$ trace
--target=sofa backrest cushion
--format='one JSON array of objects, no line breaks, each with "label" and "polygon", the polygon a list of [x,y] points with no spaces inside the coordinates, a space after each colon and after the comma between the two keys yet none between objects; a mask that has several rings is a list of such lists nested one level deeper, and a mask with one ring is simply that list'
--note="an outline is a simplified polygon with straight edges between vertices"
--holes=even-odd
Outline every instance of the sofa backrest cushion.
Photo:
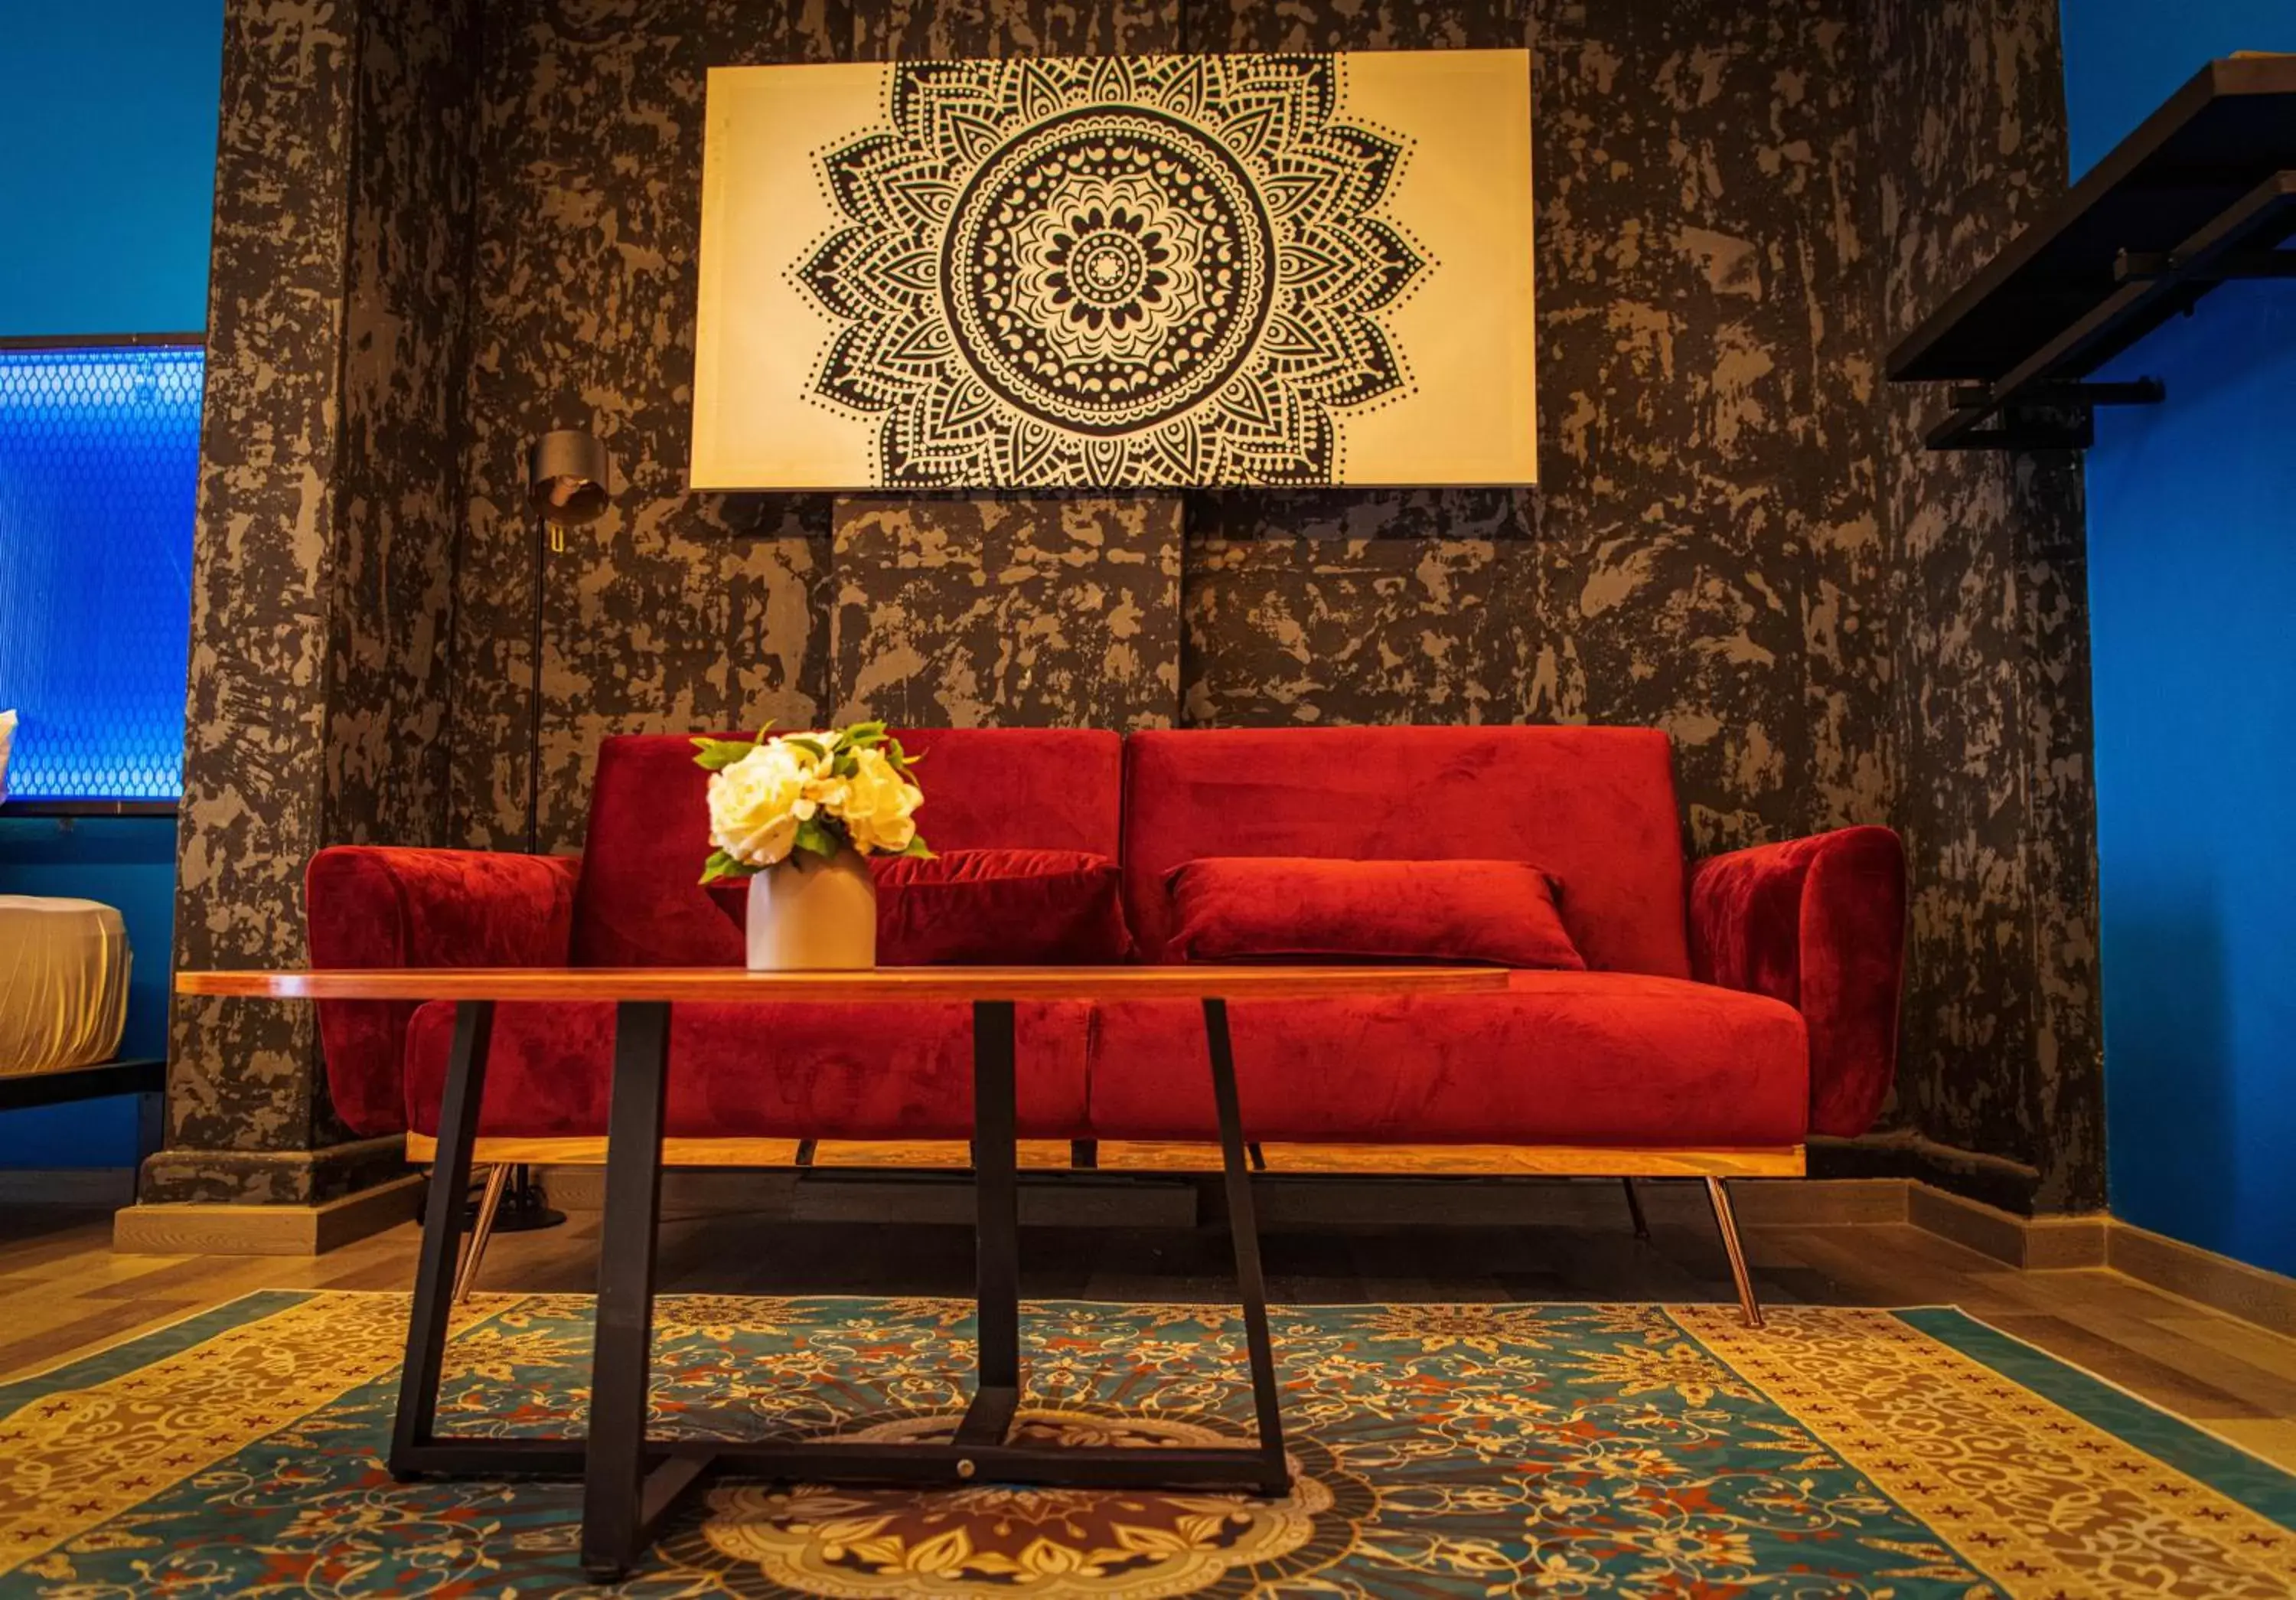
[{"label": "sofa backrest cushion", "polygon": [[1489,727],[1376,726],[1305,729],[1161,731],[1136,734],[1127,742],[1124,858],[1128,919],[1144,960],[1167,960],[1173,923],[1165,876],[1181,863],[1201,857],[1278,856],[1384,859],[1504,858],[1537,864],[1557,883],[1562,919],[1588,968],[1677,977],[1688,975],[1684,857],[1668,735],[1658,730],[1513,726]]},{"label": "sofa backrest cushion", "polygon": [[[575,901],[572,958],[578,964],[611,966],[741,964],[743,936],[697,881],[711,848],[707,836],[706,773],[693,764],[693,747],[685,735],[625,735],[607,738],[600,747],[581,874]],[[1089,851],[1114,857],[1119,844],[1121,741],[1114,733],[1092,730],[901,730],[905,750],[923,757],[917,775],[927,797],[916,817],[928,843],[939,849],[1006,848]]]}]

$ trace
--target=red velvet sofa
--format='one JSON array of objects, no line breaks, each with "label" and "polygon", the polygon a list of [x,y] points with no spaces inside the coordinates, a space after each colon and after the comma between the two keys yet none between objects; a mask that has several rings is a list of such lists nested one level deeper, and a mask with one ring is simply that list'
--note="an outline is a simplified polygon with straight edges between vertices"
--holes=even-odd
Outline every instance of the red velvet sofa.
[{"label": "red velvet sofa", "polygon": [[[1242,1115],[1250,1137],[1275,1145],[1413,1147],[1439,1169],[1447,1150],[1512,1148],[1514,1170],[1722,1176],[1799,1173],[1805,1135],[1863,1132],[1893,1079],[1905,897],[1901,848],[1888,829],[1857,828],[1686,862],[1666,735],[1644,729],[1502,726],[1113,733],[1031,730],[903,731],[925,760],[925,831],[939,851],[998,847],[1093,851],[1120,861],[1127,915],[1141,960],[1172,959],[1167,873],[1196,857],[1446,857],[1536,862],[1560,885],[1559,907],[1587,971],[1518,971],[1503,994],[1236,1005],[1233,1022]],[[697,879],[705,853],[703,784],[685,738],[633,735],[603,743],[581,859],[351,846],[321,852],[308,872],[310,953],[320,966],[739,964],[742,939]],[[668,1134],[724,1151],[757,1142],[964,1140],[971,1129],[970,1012],[964,1005],[681,1006],[673,1018]],[[1027,1005],[1019,1016],[1018,1112],[1023,1138],[1166,1141],[1210,1138],[1214,1122],[1197,1009],[1186,1002]],[[500,1005],[480,1129],[480,1161],[594,1149],[606,1126],[612,1014],[606,1005]],[[340,1116],[364,1135],[408,1131],[418,1159],[434,1129],[450,1035],[452,1006],[333,1002],[319,1009],[330,1085]]]}]

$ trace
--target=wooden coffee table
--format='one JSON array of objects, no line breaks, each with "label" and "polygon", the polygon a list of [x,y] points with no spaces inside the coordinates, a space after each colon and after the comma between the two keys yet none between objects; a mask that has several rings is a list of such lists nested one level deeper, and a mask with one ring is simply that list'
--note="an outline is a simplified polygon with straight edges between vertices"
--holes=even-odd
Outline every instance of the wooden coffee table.
[{"label": "wooden coffee table", "polygon": [[[398,1477],[539,1475],[584,1478],[583,1566],[601,1579],[626,1572],[674,1502],[713,1465],[789,1481],[946,1485],[985,1481],[1121,1489],[1240,1488],[1274,1496],[1290,1488],[1226,1003],[1360,994],[1493,992],[1505,989],[1506,972],[1491,967],[1182,966],[885,968],[854,972],[751,973],[737,969],[438,969],[179,972],[182,995],[309,1000],[448,1000],[457,1005],[389,1465]],[[678,1002],[968,1002],[973,1007],[978,1371],[974,1397],[947,1443],[670,1440],[645,1433],[670,1008]],[[1258,1435],[1249,1446],[1162,1448],[1021,1445],[1006,1441],[1020,1396],[1014,1005],[1021,1001],[1156,998],[1201,1002],[1250,1370]],[[441,1366],[496,1002],[614,1002],[617,1018],[589,1427],[585,1437],[501,1439],[440,1435],[436,1426]]]}]

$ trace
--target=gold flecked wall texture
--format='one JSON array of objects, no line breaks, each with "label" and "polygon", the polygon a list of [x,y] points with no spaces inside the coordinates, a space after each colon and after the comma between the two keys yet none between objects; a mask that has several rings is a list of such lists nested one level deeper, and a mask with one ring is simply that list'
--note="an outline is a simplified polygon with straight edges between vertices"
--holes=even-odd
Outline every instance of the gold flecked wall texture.
[{"label": "gold flecked wall texture", "polygon": [[[2077,456],[1923,452],[1918,435],[1941,408],[1937,393],[1886,391],[1880,505],[1889,550],[1882,595],[1893,618],[1895,792],[1890,819],[1904,832],[1915,870],[1897,1121],[1926,1140],[1962,1188],[2004,1204],[2074,1211],[2104,1205],[2103,1110],[2084,513]],[[1992,256],[2002,240],[2062,195],[2066,165],[2056,8],[2030,0],[1886,0],[1875,8],[1871,44],[1877,76],[1873,103],[1884,330],[1907,330]]]},{"label": "gold flecked wall texture", "polygon": [[[525,440],[592,418],[619,464],[616,505],[554,561],[545,609],[545,847],[578,847],[590,754],[603,733],[812,721],[865,711],[911,720],[1160,726],[1526,719],[1652,724],[1675,734],[1689,843],[1703,852],[1865,820],[1903,827],[1916,866],[1904,1068],[1885,1135],[1819,1157],[1836,1170],[1915,1169],[2010,1205],[2079,1209],[2103,1198],[2079,488],[2069,459],[1921,456],[1912,443],[1925,402],[1883,390],[1881,352],[2063,184],[2054,0],[1424,1],[1081,0],[831,0],[770,8],[718,0],[232,0],[224,163],[254,168],[219,201],[209,451],[193,683],[193,735],[179,956],[255,962],[299,954],[292,882],[309,847],[354,836],[514,849],[522,831],[529,532],[520,516]],[[877,499],[684,494],[704,72],[709,65],[1008,53],[1515,46],[1534,47],[1543,483],[1536,490],[1234,492],[1103,499]],[[146,1196],[287,1198],[298,1186],[234,1153],[278,1145],[331,1172],[324,1099],[303,1024],[184,1013],[174,1149],[147,1176]],[[365,41],[324,82],[297,83],[322,17]],[[281,304],[282,237],[314,250],[312,296]],[[251,770],[291,771],[279,822],[252,825]],[[275,634],[305,652],[238,686]],[[234,584],[246,559],[275,564],[277,582]],[[324,226],[265,231],[285,211]]]},{"label": "gold flecked wall texture", "polygon": [[[183,968],[275,966],[303,961],[300,874],[313,851],[332,841],[437,842],[447,835],[447,690],[461,493],[471,222],[476,179],[478,0],[232,4],[226,7],[193,615],[175,958]],[[327,1104],[310,1008],[184,1000],[173,1018],[168,1148],[146,1162],[145,1200],[312,1202],[402,1169],[396,1141],[352,1141]]]}]

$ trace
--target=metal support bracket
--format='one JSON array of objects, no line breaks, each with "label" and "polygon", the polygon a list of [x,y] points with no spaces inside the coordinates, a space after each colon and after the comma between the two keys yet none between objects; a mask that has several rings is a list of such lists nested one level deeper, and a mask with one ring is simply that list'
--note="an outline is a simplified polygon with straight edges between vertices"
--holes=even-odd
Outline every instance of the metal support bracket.
[{"label": "metal support bracket", "polygon": [[2094,408],[2099,405],[2158,404],[2166,393],[2157,380],[2091,382],[2087,376],[2177,311],[2186,312],[2217,283],[2237,279],[2296,279],[2296,250],[2272,248],[2296,229],[2296,169],[2274,173],[2167,253],[2120,250],[2112,262],[2116,291],[1997,382],[1954,389],[1951,413],[1928,431],[1924,441],[1931,449],[2084,449],[2095,442]]},{"label": "metal support bracket", "polygon": [[[2018,394],[2016,405],[2030,408],[2159,404],[2166,398],[2166,386],[2158,379],[2145,378],[2120,382],[2070,382],[2031,384]],[[1995,403],[1990,390],[1981,385],[1954,390],[1951,402],[1960,407],[1989,406]]]},{"label": "metal support bracket", "polygon": [[2163,253],[2134,252],[2123,250],[2116,256],[2113,273],[2115,283],[2149,283],[2169,281],[2214,283],[2244,280],[2296,278],[2296,250],[2232,250],[2206,264],[2194,263],[2176,252]]}]

